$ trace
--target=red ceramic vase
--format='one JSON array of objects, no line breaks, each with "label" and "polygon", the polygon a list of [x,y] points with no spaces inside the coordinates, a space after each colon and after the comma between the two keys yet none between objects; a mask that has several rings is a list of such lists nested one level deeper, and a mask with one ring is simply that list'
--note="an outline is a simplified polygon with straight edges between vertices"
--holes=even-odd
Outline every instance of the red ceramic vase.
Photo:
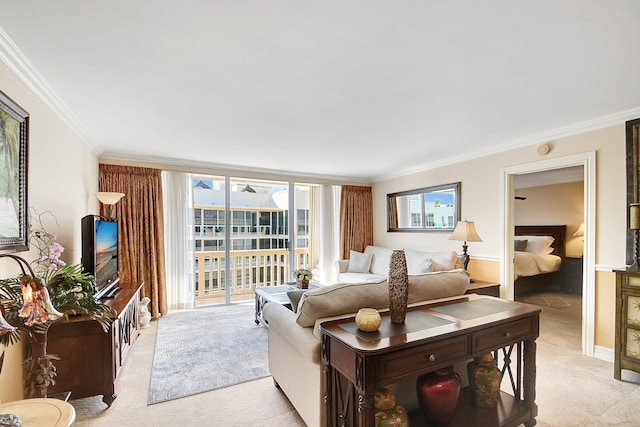
[{"label": "red ceramic vase", "polygon": [[421,375],[417,380],[416,386],[417,396],[422,410],[429,423],[440,426],[443,426],[452,421],[455,416],[460,400],[462,384],[460,376],[454,371],[452,366],[429,373]]}]

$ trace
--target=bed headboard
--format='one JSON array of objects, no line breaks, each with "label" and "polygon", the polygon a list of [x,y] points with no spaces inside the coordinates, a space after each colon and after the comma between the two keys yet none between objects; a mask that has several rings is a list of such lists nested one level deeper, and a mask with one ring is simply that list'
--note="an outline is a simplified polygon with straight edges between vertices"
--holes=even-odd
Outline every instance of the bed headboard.
[{"label": "bed headboard", "polygon": [[550,236],[554,238],[554,241],[551,246],[552,246],[554,250],[552,254],[559,256],[563,259],[566,255],[565,251],[566,229],[567,225],[536,225],[532,226],[515,226],[515,231],[514,235],[518,236],[527,235],[546,236]]}]

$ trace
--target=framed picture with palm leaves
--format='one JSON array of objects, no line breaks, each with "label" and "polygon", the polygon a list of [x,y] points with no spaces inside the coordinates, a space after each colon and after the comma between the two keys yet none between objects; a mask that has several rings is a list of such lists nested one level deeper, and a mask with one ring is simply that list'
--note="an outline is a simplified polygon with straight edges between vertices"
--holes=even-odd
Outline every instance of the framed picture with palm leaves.
[{"label": "framed picture with palm leaves", "polygon": [[28,250],[29,234],[28,230],[29,222],[27,216],[27,182],[29,114],[0,90],[0,253],[8,253]]}]

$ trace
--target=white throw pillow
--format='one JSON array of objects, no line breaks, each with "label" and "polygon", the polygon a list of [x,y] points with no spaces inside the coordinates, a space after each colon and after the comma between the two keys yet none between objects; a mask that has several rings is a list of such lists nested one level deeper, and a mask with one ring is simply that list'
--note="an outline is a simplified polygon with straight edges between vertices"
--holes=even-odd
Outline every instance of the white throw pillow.
[{"label": "white throw pillow", "polygon": [[552,253],[553,249],[551,246],[555,239],[550,236],[532,236],[529,235],[525,236],[517,236],[514,240],[527,240],[526,251],[529,252],[541,255],[547,255]]},{"label": "white throw pillow", "polygon": [[426,273],[432,271],[433,264],[431,259],[424,259],[410,274],[414,275]]},{"label": "white throw pillow", "polygon": [[369,273],[372,259],[372,254],[367,254],[361,253],[351,250],[350,252],[349,261],[348,265],[347,272],[358,273]]}]

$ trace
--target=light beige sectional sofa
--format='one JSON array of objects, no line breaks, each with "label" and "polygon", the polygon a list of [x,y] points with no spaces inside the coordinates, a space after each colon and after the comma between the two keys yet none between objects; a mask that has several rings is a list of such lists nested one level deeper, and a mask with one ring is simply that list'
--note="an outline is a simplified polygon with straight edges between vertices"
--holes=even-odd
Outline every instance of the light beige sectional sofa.
[{"label": "light beige sectional sofa", "polygon": [[[338,283],[378,283],[387,280],[390,257],[394,249],[387,247],[368,245],[362,254],[351,250],[349,259],[337,260],[338,278]],[[444,271],[462,268],[458,253],[454,251],[423,251],[408,249],[404,249],[408,273],[410,275],[417,275],[429,272]]]},{"label": "light beige sectional sofa", "polygon": [[[279,304],[271,302],[265,305],[263,312],[268,324],[269,346],[269,368],[275,382],[286,395],[308,426],[324,426],[323,401],[322,393],[324,380],[322,371],[319,325],[324,321],[347,316],[354,316],[360,308],[371,307],[386,311],[388,307],[388,284],[386,280],[378,283],[335,284],[308,291],[304,293],[295,312]],[[469,276],[462,268],[448,271],[426,273],[409,277],[409,305],[416,305],[435,300],[464,294],[469,285]]]}]

